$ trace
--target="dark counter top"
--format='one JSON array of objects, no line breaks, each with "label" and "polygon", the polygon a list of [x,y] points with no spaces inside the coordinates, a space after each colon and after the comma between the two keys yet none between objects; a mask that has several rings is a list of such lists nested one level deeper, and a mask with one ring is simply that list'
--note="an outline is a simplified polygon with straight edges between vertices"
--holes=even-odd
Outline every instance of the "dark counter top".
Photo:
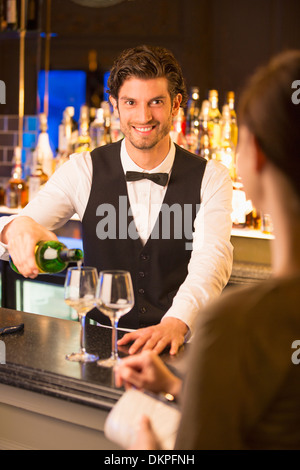
[{"label": "dark counter top", "polygon": [[[10,335],[0,336],[0,340],[5,343],[6,355],[6,364],[0,365],[0,383],[90,406],[107,410],[111,408],[121,395],[123,391],[114,387],[114,376],[112,370],[100,367],[95,363],[82,364],[69,362],[65,358],[66,354],[79,351],[80,326],[78,322],[59,319],[0,308],[0,327],[16,325],[24,322],[24,331]],[[86,348],[88,352],[97,353],[100,358],[109,357],[111,348],[111,329],[105,327],[90,325],[87,320],[86,331]],[[126,348],[119,354],[126,355]],[[118,332],[121,338],[122,332]]]}]

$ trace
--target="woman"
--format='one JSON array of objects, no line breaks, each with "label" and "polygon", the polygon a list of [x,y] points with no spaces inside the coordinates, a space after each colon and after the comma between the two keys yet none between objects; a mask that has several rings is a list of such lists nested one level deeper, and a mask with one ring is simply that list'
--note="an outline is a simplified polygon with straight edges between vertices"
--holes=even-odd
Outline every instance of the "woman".
[{"label": "woman", "polygon": [[[299,357],[294,348],[300,338],[300,113],[300,105],[295,104],[292,85],[300,76],[300,51],[288,51],[276,57],[253,76],[242,96],[239,108],[239,125],[238,172],[242,179],[248,198],[263,212],[271,214],[275,238],[272,244],[272,261],[273,275],[271,279],[255,286],[229,292],[208,308],[198,324],[198,329],[191,348],[188,364],[188,371],[182,395],[182,417],[175,448],[180,449],[300,449],[300,364],[292,358]],[[116,371],[117,383],[179,394],[180,383],[152,353],[146,353],[147,357],[137,356],[126,359]],[[149,420],[145,419],[141,423],[140,433],[134,448],[149,449],[159,446],[152,432]]]}]

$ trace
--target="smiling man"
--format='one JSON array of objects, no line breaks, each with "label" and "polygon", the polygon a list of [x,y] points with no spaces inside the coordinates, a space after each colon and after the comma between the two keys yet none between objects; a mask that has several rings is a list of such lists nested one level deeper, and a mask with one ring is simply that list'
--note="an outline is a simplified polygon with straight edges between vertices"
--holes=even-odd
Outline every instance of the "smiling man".
[{"label": "smiling man", "polygon": [[[2,221],[3,257],[10,253],[19,271],[25,276],[35,277],[37,273],[33,252],[37,241],[56,237],[51,231],[62,225],[76,212],[82,223],[85,264],[95,266],[99,269],[124,269],[130,271],[134,285],[135,305],[131,312],[121,318],[119,326],[134,329],[119,341],[120,346],[132,342],[129,352],[134,353],[141,348],[152,349],[159,353],[169,345],[171,354],[176,354],[177,350],[193,332],[195,321],[206,303],[220,294],[230,276],[232,264],[232,247],[230,243],[232,185],[227,169],[220,164],[200,158],[175,145],[169,137],[173,118],[187,101],[187,94],[180,66],[170,51],[159,47],[140,46],[125,51],[117,58],[112,68],[108,84],[111,102],[115,112],[119,117],[124,140],[73,157],[54,174],[45,187],[17,218]],[[99,229],[109,208],[113,208],[115,230],[111,233]],[[89,316],[102,323],[105,317],[96,309]],[[124,213],[129,214],[125,231],[123,225]]]}]

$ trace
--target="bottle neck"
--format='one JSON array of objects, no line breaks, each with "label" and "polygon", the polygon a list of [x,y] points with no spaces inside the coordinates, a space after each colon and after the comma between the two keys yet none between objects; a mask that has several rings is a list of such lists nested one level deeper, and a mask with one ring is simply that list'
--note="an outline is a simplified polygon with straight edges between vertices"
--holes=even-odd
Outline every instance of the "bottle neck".
[{"label": "bottle neck", "polygon": [[83,254],[82,250],[78,249],[62,249],[59,253],[58,255],[62,262],[68,262],[75,261],[73,262],[79,261],[83,259]]}]

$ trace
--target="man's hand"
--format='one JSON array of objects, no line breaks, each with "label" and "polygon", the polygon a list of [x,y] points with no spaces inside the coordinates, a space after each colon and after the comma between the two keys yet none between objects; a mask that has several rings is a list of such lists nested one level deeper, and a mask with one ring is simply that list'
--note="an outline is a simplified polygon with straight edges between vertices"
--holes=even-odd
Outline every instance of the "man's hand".
[{"label": "man's hand", "polygon": [[29,217],[21,216],[16,218],[5,227],[1,236],[1,242],[8,244],[8,250],[13,261],[18,270],[24,277],[35,278],[39,272],[35,260],[35,247],[38,242],[42,240],[46,241],[49,240],[57,240],[56,235],[39,224]]},{"label": "man's hand", "polygon": [[187,333],[188,329],[187,325],[180,320],[172,317],[165,317],[159,324],[146,328],[142,328],[130,333],[126,334],[118,341],[118,345],[122,346],[130,342],[134,341],[129,350],[129,354],[134,354],[142,348],[142,350],[152,350],[159,355],[167,346],[170,346],[170,354],[175,355],[178,351],[180,347],[184,342],[185,334]]},{"label": "man's hand", "polygon": [[115,369],[115,382],[117,387],[121,387],[122,385],[127,389],[131,387],[134,387],[141,390],[146,390],[155,393],[169,393],[175,397],[179,396],[181,389],[181,380],[172,373],[157,354],[152,351],[145,351],[140,354],[127,357],[121,360]]}]

